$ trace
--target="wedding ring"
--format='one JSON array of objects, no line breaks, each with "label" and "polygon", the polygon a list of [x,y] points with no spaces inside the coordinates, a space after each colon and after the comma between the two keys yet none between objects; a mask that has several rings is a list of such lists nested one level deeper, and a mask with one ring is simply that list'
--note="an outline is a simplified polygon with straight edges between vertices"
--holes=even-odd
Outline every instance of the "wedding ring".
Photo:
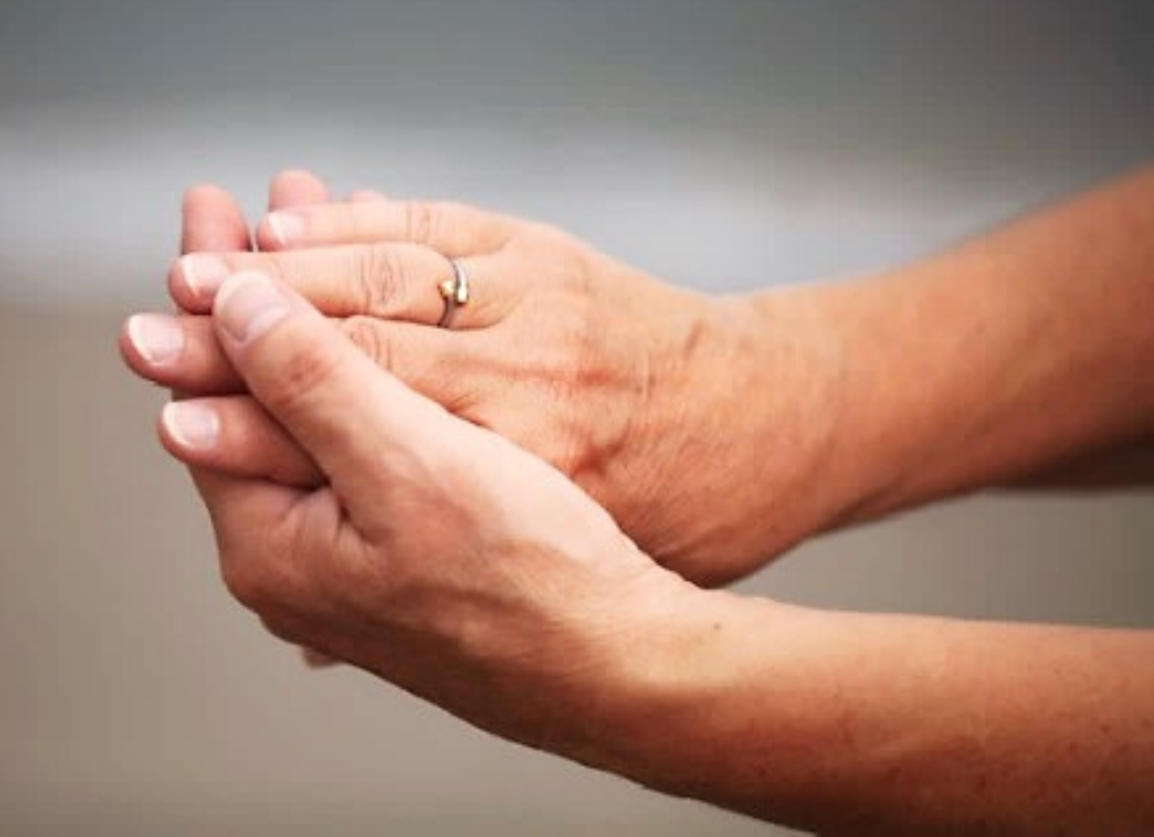
[{"label": "wedding ring", "polygon": [[439,284],[438,289],[444,301],[444,310],[440,319],[437,324],[440,328],[449,328],[451,320],[456,309],[467,305],[470,299],[470,287],[467,273],[458,261],[449,259],[454,272],[454,277]]}]

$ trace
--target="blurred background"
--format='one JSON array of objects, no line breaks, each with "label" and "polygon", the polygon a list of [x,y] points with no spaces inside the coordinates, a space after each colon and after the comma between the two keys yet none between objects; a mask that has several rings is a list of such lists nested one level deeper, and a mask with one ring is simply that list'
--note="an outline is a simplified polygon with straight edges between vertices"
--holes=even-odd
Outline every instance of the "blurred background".
[{"label": "blurred background", "polygon": [[[166,307],[162,280],[177,243],[179,195],[192,182],[214,181],[236,191],[255,218],[268,177],[281,167],[312,167],[342,191],[368,185],[394,194],[459,198],[557,223],[672,282],[723,292],[865,271],[913,258],[1047,200],[1143,162],[1154,150],[1154,7],[1148,1],[976,0],[969,2],[518,0],[327,2],[0,0],[0,448],[5,477],[0,489],[0,832],[15,834],[785,834],[694,803],[672,800],[491,738],[354,670],[309,673],[222,590],[207,522],[183,474],[160,453],[151,425],[165,395],[130,378],[118,361],[114,333],[126,313]],[[1154,627],[1154,506],[1148,496],[1004,498],[973,498],[813,542],[742,586],[751,593],[828,607]]]}]

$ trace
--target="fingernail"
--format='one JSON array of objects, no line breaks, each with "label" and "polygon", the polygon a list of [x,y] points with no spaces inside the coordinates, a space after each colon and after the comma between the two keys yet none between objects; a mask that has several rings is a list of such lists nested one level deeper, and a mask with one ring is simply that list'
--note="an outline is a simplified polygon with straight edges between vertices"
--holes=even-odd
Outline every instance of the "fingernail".
[{"label": "fingernail", "polygon": [[168,433],[181,447],[191,450],[209,450],[216,444],[220,427],[219,418],[213,409],[205,405],[194,402],[171,402],[163,408],[161,419]]},{"label": "fingernail", "polygon": [[233,276],[226,280],[215,300],[214,315],[220,322],[226,332],[238,343],[245,343],[257,338],[290,312],[290,301],[276,284],[267,276],[254,272],[245,272]]},{"label": "fingernail", "polygon": [[229,268],[221,259],[211,256],[198,254],[184,257],[181,264],[181,269],[187,286],[197,297],[210,297],[216,293],[229,274]]},{"label": "fingernail", "polygon": [[272,212],[267,216],[269,227],[276,241],[282,245],[287,245],[300,238],[304,231],[305,223],[304,219],[298,212],[288,211]]},{"label": "fingernail", "polygon": [[136,314],[129,319],[127,327],[129,339],[138,353],[150,364],[164,364],[172,361],[179,357],[184,347],[184,338],[183,331],[173,317],[161,314]]}]

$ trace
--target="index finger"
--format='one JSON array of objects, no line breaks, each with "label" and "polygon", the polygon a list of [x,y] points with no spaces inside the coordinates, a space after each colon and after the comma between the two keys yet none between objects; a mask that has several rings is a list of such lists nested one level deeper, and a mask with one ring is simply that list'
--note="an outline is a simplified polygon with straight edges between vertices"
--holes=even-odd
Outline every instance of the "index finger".
[{"label": "index finger", "polygon": [[450,258],[490,254],[502,248],[509,240],[516,222],[511,218],[457,203],[414,201],[363,201],[300,208],[270,213],[260,224],[256,237],[262,250],[286,250],[330,245],[393,242],[408,242],[427,246]]}]

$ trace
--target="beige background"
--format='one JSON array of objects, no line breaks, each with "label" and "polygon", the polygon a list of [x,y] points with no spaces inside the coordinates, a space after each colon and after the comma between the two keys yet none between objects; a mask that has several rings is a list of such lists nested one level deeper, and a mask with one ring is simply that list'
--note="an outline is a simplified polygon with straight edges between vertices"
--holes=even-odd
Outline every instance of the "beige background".
[{"label": "beige background", "polygon": [[[211,536],[189,484],[155,444],[151,425],[164,395],[129,378],[117,360],[113,337],[124,313],[165,305],[160,283],[173,246],[179,190],[199,178],[236,187],[255,210],[266,175],[283,164],[312,164],[345,189],[366,183],[397,192],[455,195],[556,221],[668,279],[720,292],[865,269],[905,259],[1143,159],[1154,131],[1140,3],[970,3],[741,3],[503,3],[0,3],[0,459],[6,477],[0,487],[0,833],[86,834],[767,834],[775,830],[692,803],[678,802],[494,740],[351,669],[311,674],[227,597],[217,579]],[[1148,495],[1097,498],[975,498],[814,542],[743,586],[750,592],[823,606],[1154,627],[1154,508]]]}]

